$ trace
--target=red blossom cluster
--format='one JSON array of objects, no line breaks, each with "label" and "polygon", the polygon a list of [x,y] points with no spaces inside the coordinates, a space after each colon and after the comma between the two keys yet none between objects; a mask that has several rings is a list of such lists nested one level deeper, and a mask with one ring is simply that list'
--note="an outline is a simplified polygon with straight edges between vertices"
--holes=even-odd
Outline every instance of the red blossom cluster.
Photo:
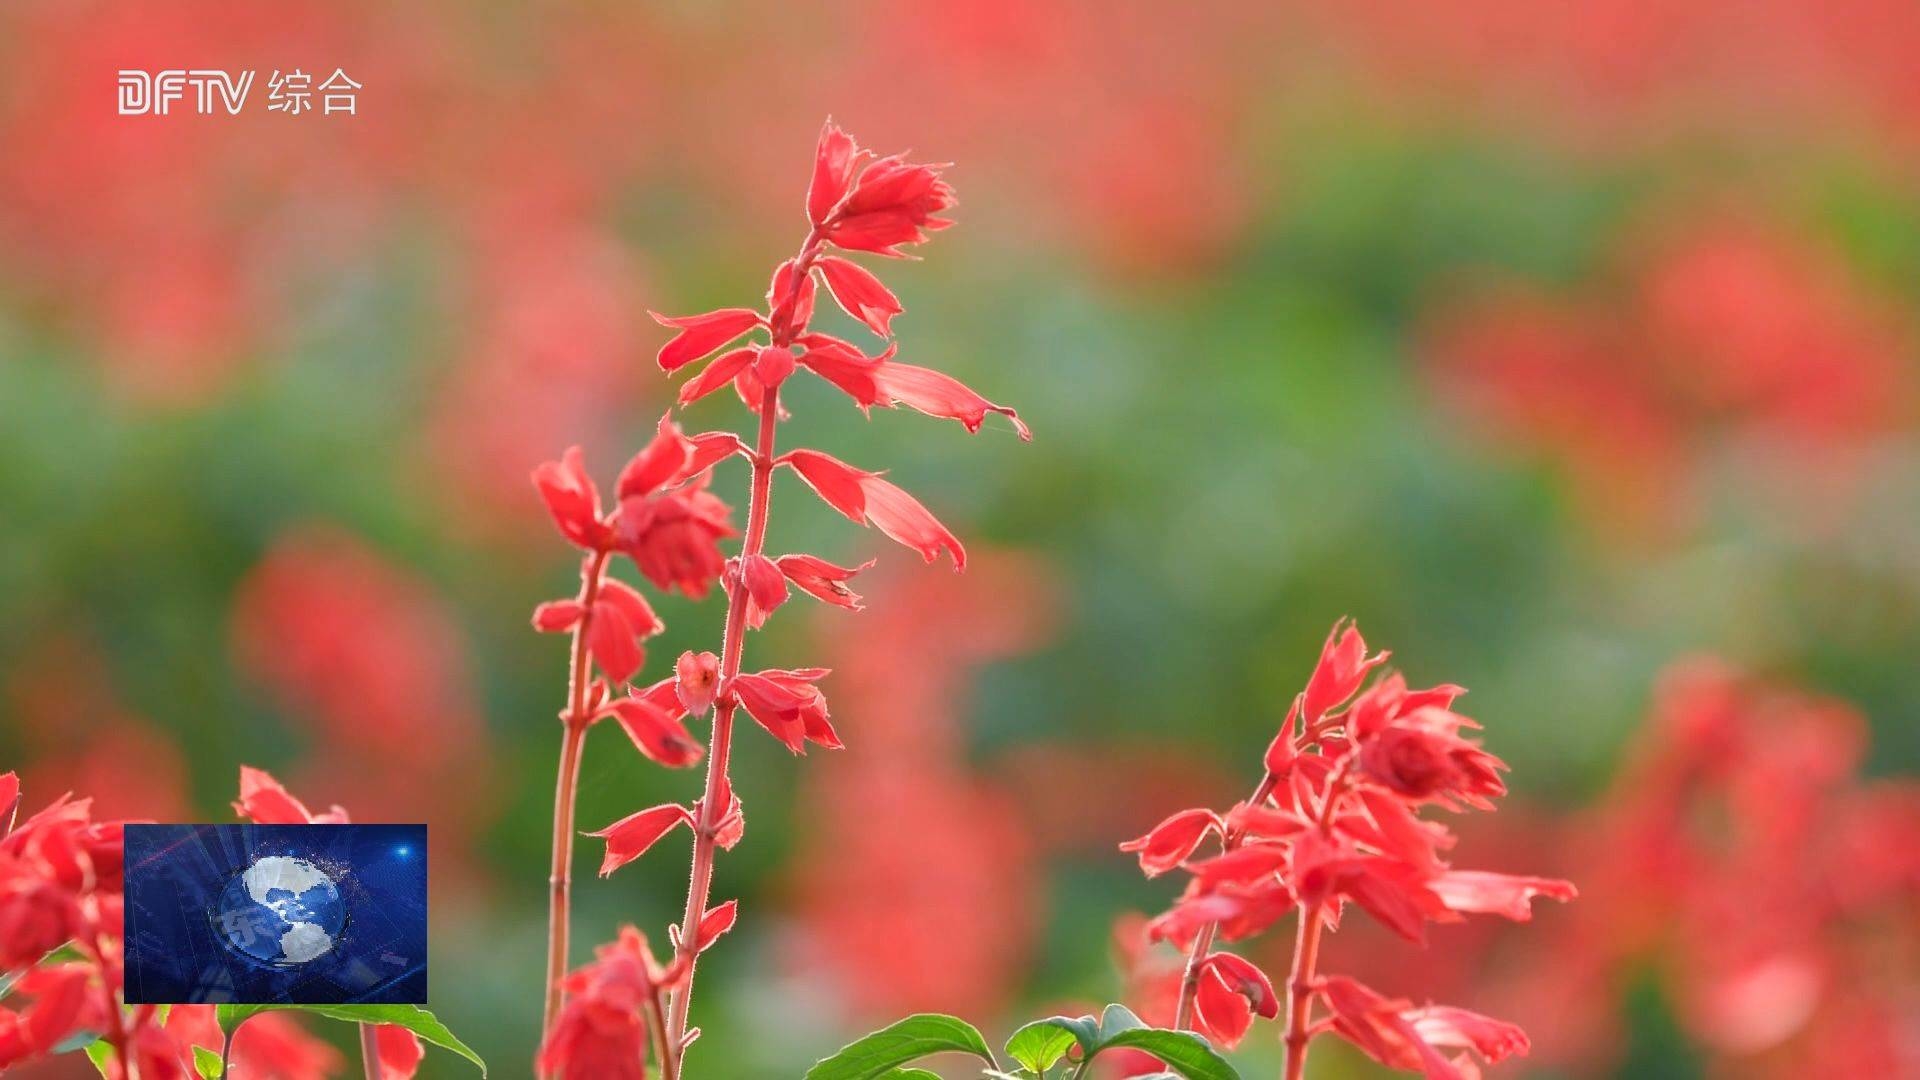
[{"label": "red blossom cluster", "polygon": [[[237,1075],[272,1080],[321,1080],[336,1073],[342,1058],[330,1045],[309,1035],[285,1012],[255,1015],[237,1031],[222,1035],[212,1006],[123,1006],[123,821],[94,821],[90,801],[64,795],[16,826],[22,796],[16,776],[0,774],[0,980],[11,980],[10,993],[26,1000],[24,1007],[0,1006],[0,1071],[70,1048],[75,1039],[100,1038],[112,1049],[99,1066],[108,1079],[185,1080],[201,1075],[194,1065],[194,1047],[222,1053]],[[315,818],[264,773],[242,769],[242,811],[262,821],[345,820],[339,809]],[[381,1029],[382,1080],[407,1080],[420,1059],[420,1046],[410,1031]]]},{"label": "red blossom cluster", "polygon": [[[858,610],[861,600],[848,583],[860,570],[807,554],[765,555],[768,509],[775,470],[786,466],[833,509],[933,559],[945,554],[963,568],[966,554],[959,540],[913,497],[883,476],[812,449],[774,450],[783,382],[803,368],[847,393],[861,408],[905,406],[979,430],[989,412],[1007,416],[1023,439],[1029,432],[1012,410],[989,401],[943,373],[899,362],[891,341],[877,356],[811,326],[820,287],[873,334],[887,340],[903,305],[875,275],[839,252],[897,256],[951,223],[941,216],[955,201],[939,167],[873,154],[829,122],[819,138],[805,208],[810,230],[798,253],[774,269],[764,309],[728,308],[685,317],[654,316],[677,333],[659,350],[658,365],[669,374],[706,361],[678,394],[683,408],[730,385],[757,421],[752,446],[730,431],[687,435],[669,417],[619,475],[612,505],[606,507],[577,447],[535,471],[533,480],[562,536],[584,552],[578,593],[539,605],[532,619],[537,630],[572,633],[572,666],[556,795],[545,1039],[537,1063],[542,1076],[644,1076],[649,1043],[662,1074],[673,1079],[692,1037],[686,1014],[697,958],[734,921],[734,902],[707,906],[715,850],[731,848],[744,834],[744,815],[728,775],[733,717],[742,710],[791,752],[842,746],[819,683],[829,672],[822,668],[742,670],[744,638],[799,590],[833,606]],[[603,876],[636,858],[683,824],[694,836],[686,915],[669,933],[673,958],[655,963],[636,932],[627,934],[595,964],[565,977],[574,801],[584,734],[601,719],[614,719],[644,756],[672,768],[708,763],[702,797],[643,809],[591,834],[606,842]],[[645,642],[664,626],[640,591],[607,575],[614,554],[626,556],[653,587],[699,599],[718,581],[729,601],[720,651],[682,653],[671,675],[642,688],[628,685],[646,662]],[[751,483],[742,548],[731,558],[719,546],[736,535],[728,505],[710,491],[713,467],[736,456],[751,464]],[[711,715],[712,737],[703,748],[687,723]]]},{"label": "red blossom cluster", "polygon": [[[1677,666],[1661,683],[1652,717],[1598,808],[1573,820],[1563,849],[1582,869],[1588,899],[1533,958],[1513,997],[1534,997],[1540,1023],[1558,1027],[1556,1055],[1591,1070],[1612,1065],[1623,1040],[1609,1013],[1627,982],[1649,968],[1715,1076],[1763,1078],[1920,1075],[1920,974],[1912,959],[1920,949],[1920,787],[1907,779],[1859,777],[1868,735],[1861,713],[1844,703],[1771,683],[1715,661],[1692,661]],[[1559,988],[1552,996],[1528,992],[1542,985]]]},{"label": "red blossom cluster", "polygon": [[[1388,654],[1369,654],[1356,627],[1336,624],[1317,665],[1265,755],[1265,775],[1251,797],[1223,813],[1201,808],[1180,811],[1121,848],[1135,853],[1148,877],[1180,869],[1190,883],[1172,909],[1143,925],[1146,941],[1172,942],[1186,955],[1184,970],[1168,969],[1141,990],[1148,1003],[1173,1001],[1175,1026],[1196,1028],[1220,1045],[1237,1046],[1256,1018],[1286,1019],[1287,1078],[1299,1080],[1311,1038],[1334,1032],[1385,1065],[1447,1080],[1479,1075],[1468,1049],[1491,1063],[1528,1048],[1518,1027],[1460,1009],[1412,1003],[1316,970],[1323,930],[1337,928],[1343,909],[1350,902],[1408,941],[1423,946],[1427,924],[1459,921],[1466,913],[1490,913],[1527,921],[1533,898],[1572,899],[1575,890],[1568,881],[1453,869],[1441,856],[1455,840],[1442,823],[1418,816],[1423,808],[1490,810],[1504,790],[1503,763],[1463,733],[1479,725],[1451,708],[1462,688],[1449,685],[1414,691],[1392,671],[1367,682]],[[1214,949],[1216,940],[1246,940],[1297,911],[1296,947],[1284,1004],[1269,976],[1247,958]],[[1217,855],[1194,857],[1209,836],[1219,839]]]}]

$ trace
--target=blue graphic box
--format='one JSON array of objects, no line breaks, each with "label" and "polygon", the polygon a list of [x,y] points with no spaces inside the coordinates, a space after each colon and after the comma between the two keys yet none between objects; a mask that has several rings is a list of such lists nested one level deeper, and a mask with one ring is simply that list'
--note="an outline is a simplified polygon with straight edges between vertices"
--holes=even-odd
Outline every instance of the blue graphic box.
[{"label": "blue graphic box", "polygon": [[164,824],[125,827],[125,992],[128,1003],[426,1004],[427,998],[427,854],[425,825],[214,825]]}]

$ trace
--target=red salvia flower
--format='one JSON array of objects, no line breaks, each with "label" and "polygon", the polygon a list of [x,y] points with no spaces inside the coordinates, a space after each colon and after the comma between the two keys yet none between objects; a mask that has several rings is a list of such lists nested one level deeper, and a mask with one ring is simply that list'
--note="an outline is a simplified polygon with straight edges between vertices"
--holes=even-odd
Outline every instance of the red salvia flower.
[{"label": "red salvia flower", "polygon": [[811,555],[791,554],[774,559],[775,566],[793,584],[813,596],[827,603],[852,610],[861,610],[861,598],[844,583],[874,564],[871,560],[856,567],[843,567]]},{"label": "red salvia flower", "polygon": [[645,1080],[649,1008],[657,1015],[661,997],[682,987],[689,967],[683,958],[663,966],[654,957],[643,935],[632,926],[625,926],[614,943],[595,950],[597,959],[564,977],[565,988],[571,997],[548,1033],[536,1059],[536,1072],[546,1080]]},{"label": "red salvia flower", "polygon": [[685,768],[697,764],[705,751],[688,731],[679,715],[638,695],[608,701],[595,716],[595,720],[612,717],[645,757],[671,768]]},{"label": "red salvia flower", "polygon": [[[1463,1010],[1437,1006],[1420,1009],[1380,995],[1349,978],[1317,975],[1318,939],[1351,903],[1406,940],[1423,944],[1428,924],[1459,921],[1465,913],[1493,913],[1524,922],[1536,897],[1571,900],[1574,886],[1562,880],[1453,870],[1442,857],[1454,841],[1443,825],[1417,816],[1422,806],[1489,808],[1504,791],[1501,762],[1460,732],[1479,726],[1450,708],[1461,691],[1451,685],[1413,692],[1393,673],[1364,685],[1387,654],[1369,654],[1358,629],[1344,622],[1335,626],[1305,687],[1295,699],[1262,762],[1264,777],[1254,796],[1221,815],[1199,808],[1178,812],[1121,849],[1137,853],[1148,877],[1180,868],[1192,876],[1175,907],[1145,925],[1149,940],[1171,941],[1190,954],[1176,1018],[1227,1047],[1243,1038],[1255,1018],[1281,1015],[1271,981],[1251,963],[1210,949],[1216,937],[1233,940],[1256,933],[1296,911],[1300,934],[1289,985],[1286,1077],[1299,1080],[1310,1039],[1324,1031],[1336,1032],[1382,1063],[1439,1078],[1478,1077],[1477,1067],[1465,1054],[1451,1058],[1443,1051],[1472,1050],[1490,1062],[1527,1049],[1519,1028]],[[1217,834],[1221,851],[1205,859],[1192,857],[1201,844]],[[1317,1001],[1332,1013],[1317,1023],[1311,1018]]]},{"label": "red salvia flower", "polygon": [[692,827],[694,819],[688,808],[679,804],[664,804],[636,812],[588,835],[605,840],[607,850],[598,874],[603,877],[643,854],[655,843],[676,827],[683,824]]},{"label": "red salvia flower", "polygon": [[672,689],[674,698],[686,713],[696,716],[704,716],[711,706],[719,688],[719,660],[713,653],[686,651],[677,660]]},{"label": "red salvia flower", "polygon": [[567,448],[560,461],[544,463],[533,471],[533,480],[559,530],[565,538],[577,546],[590,550],[604,550],[613,543],[613,530],[602,518],[598,490],[585,468],[583,451],[577,446]]},{"label": "red salvia flower", "polygon": [[828,673],[824,668],[797,670],[772,670],[740,675],[733,681],[732,688],[742,707],[765,729],[795,754],[804,754],[806,743],[812,742],[830,749],[839,748],[842,744],[830,724],[825,698],[813,684]]},{"label": "red salvia flower", "polygon": [[875,526],[892,539],[918,551],[928,563],[947,553],[958,570],[965,567],[965,551],[958,539],[911,496],[876,473],[858,469],[816,450],[793,450],[780,460],[794,469],[823,500],[856,523]]}]

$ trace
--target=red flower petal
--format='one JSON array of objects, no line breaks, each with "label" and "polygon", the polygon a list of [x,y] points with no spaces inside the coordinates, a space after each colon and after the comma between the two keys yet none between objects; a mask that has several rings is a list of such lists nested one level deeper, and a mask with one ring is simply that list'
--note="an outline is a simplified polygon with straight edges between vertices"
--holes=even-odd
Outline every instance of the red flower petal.
[{"label": "red flower petal", "polygon": [[836,302],[850,315],[863,323],[876,334],[883,337],[890,337],[890,320],[904,310],[898,298],[868,270],[844,258],[825,256],[817,260],[816,264]]},{"label": "red flower petal", "polygon": [[789,333],[803,330],[811,320],[815,305],[815,286],[811,275],[802,276],[798,281],[799,291],[793,294],[795,261],[791,258],[784,261],[775,269],[767,294],[771,325],[786,327]]},{"label": "red flower petal", "polygon": [[280,782],[264,770],[242,765],[240,769],[240,798],[231,805],[239,815],[260,824],[278,825],[311,823],[315,818],[302,802],[288,792]]},{"label": "red flower petal", "polygon": [[1310,729],[1329,710],[1351,697],[1371,670],[1385,661],[1389,653],[1383,652],[1367,657],[1365,643],[1356,627],[1344,621],[1333,626],[1320,658],[1304,692],[1304,719]]},{"label": "red flower petal", "polygon": [[682,385],[678,395],[678,403],[684,407],[725,386],[752,362],[757,354],[757,349],[752,346],[745,346],[725,353],[716,358],[699,373]]},{"label": "red flower petal", "polygon": [[569,630],[579,621],[585,610],[577,600],[557,600],[543,603],[537,606],[532,615],[532,624],[538,632],[551,633]]},{"label": "red flower petal", "polygon": [[618,604],[600,600],[593,605],[587,627],[588,652],[609,679],[616,683],[626,682],[644,663],[644,652],[634,627]]},{"label": "red flower petal", "polygon": [[680,479],[685,475],[693,453],[693,445],[669,419],[663,417],[652,440],[628,462],[621,472],[616,489],[616,498],[622,502],[644,497]]},{"label": "red flower petal", "polygon": [[694,950],[696,954],[703,952],[712,945],[717,938],[729,931],[736,922],[738,900],[729,900],[708,910],[699,921],[694,941]]},{"label": "red flower petal", "polygon": [[1530,1042],[1524,1031],[1514,1024],[1494,1019],[1468,1010],[1445,1006],[1429,1006],[1406,1011],[1401,1014],[1423,1041],[1433,1046],[1474,1049],[1489,1062],[1496,1062],[1515,1054],[1525,1055],[1530,1050]]},{"label": "red flower petal", "polygon": [[663,370],[670,372],[713,352],[762,323],[759,313],[746,308],[730,308],[712,311],[694,316],[670,317],[654,312],[648,312],[659,324],[681,331],[659,350],[657,361]]},{"label": "red flower petal", "polygon": [[815,226],[821,225],[846,195],[861,154],[854,140],[829,120],[823,127],[816,148],[816,158],[807,198],[808,219]]},{"label": "red flower petal", "polygon": [[816,450],[794,450],[780,459],[791,466],[826,501],[856,523],[872,525],[891,538],[918,551],[930,563],[944,552],[951,556],[957,570],[965,567],[965,551],[959,540],[910,495],[877,474],[858,469]]},{"label": "red flower petal", "polygon": [[1458,912],[1498,914],[1515,921],[1529,921],[1531,917],[1531,901],[1538,896],[1565,902],[1576,898],[1577,890],[1571,881],[1476,871],[1448,871],[1428,880],[1427,886],[1450,910]]},{"label": "red flower petal", "polygon": [[844,584],[856,574],[872,566],[872,559],[855,568],[842,567],[814,556],[801,554],[783,555],[774,561],[777,568],[795,585],[822,601],[852,610],[861,610],[861,598]]},{"label": "red flower petal", "polygon": [[750,600],[747,616],[749,625],[756,629],[763,625],[766,617],[787,600],[789,593],[785,578],[779,568],[763,555],[755,554],[744,560],[742,575]]},{"label": "red flower petal", "polygon": [[891,346],[879,357],[869,357],[847,342],[822,334],[811,334],[799,339],[805,350],[798,358],[799,363],[842,390],[864,409],[877,405],[885,407],[893,403],[878,387],[877,370],[894,354]]},{"label": "red flower petal", "polygon": [[1119,845],[1120,851],[1137,852],[1142,871],[1150,878],[1175,869],[1189,857],[1210,832],[1224,832],[1218,815],[1207,809],[1190,809],[1175,813],[1162,821],[1147,833]]},{"label": "red flower petal", "polygon": [[611,542],[611,529],[601,521],[598,491],[584,467],[583,451],[577,446],[567,448],[560,461],[543,463],[532,472],[532,479],[560,533],[575,545],[591,550],[601,550]]},{"label": "red flower petal", "polygon": [[676,661],[673,695],[678,704],[690,715],[702,716],[712,705],[718,686],[718,658],[711,652],[684,651]]},{"label": "red flower petal", "polygon": [[612,716],[642,754],[651,760],[670,768],[685,768],[695,764],[703,757],[704,749],[692,736],[676,714],[639,698],[629,697],[610,702],[596,715],[596,719]]},{"label": "red flower petal", "polygon": [[619,820],[601,830],[584,834],[606,840],[606,852],[599,873],[603,877],[610,875],[614,870],[640,856],[667,833],[680,824],[693,825],[692,816],[685,806],[678,804],[664,804],[640,811]]},{"label": "red flower petal", "polygon": [[376,1027],[376,1044],[381,1080],[412,1080],[424,1056],[424,1052],[420,1039],[410,1030],[399,1025],[383,1024]]},{"label": "red flower petal", "polygon": [[950,376],[931,369],[904,364],[889,362],[879,366],[873,376],[885,404],[904,404],[929,416],[959,420],[969,433],[979,430],[988,411],[1009,417],[1022,441],[1031,441],[1031,433],[1014,409],[994,404]]},{"label": "red flower petal", "polygon": [[10,834],[21,799],[20,784],[16,773],[11,771],[0,775],[0,839]]}]

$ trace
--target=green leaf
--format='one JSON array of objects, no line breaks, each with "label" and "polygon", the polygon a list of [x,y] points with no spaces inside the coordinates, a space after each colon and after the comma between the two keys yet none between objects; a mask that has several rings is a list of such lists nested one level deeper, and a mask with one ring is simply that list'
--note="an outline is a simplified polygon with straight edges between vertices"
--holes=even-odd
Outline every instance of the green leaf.
[{"label": "green leaf", "polygon": [[1102,1044],[1109,1042],[1117,1035],[1123,1032],[1148,1027],[1141,1019],[1124,1005],[1116,1003],[1107,1006],[1102,1014],[1098,1030],[1099,1038]]},{"label": "green leaf", "polygon": [[85,1054],[104,1078],[110,1073],[108,1067],[113,1055],[113,1049],[103,1038],[86,1045]]},{"label": "green leaf", "polygon": [[1158,1058],[1172,1070],[1188,1080],[1239,1080],[1238,1074],[1224,1058],[1220,1056],[1204,1038],[1190,1032],[1139,1027],[1120,1031],[1104,1041],[1101,1048],[1127,1047],[1144,1051]]},{"label": "green leaf", "polygon": [[194,1062],[197,1070],[204,1080],[217,1080],[223,1075],[224,1065],[220,1054],[201,1046],[193,1046]]},{"label": "green leaf", "polygon": [[937,1074],[929,1070],[913,1067],[902,1067],[891,1070],[884,1075],[884,1080],[942,1080]]},{"label": "green leaf", "polygon": [[1080,1039],[1075,1030],[1062,1023],[1066,1018],[1057,1017],[1028,1023],[1016,1031],[1006,1043],[1006,1052],[1023,1066],[1036,1073],[1043,1073],[1054,1065]]},{"label": "green leaf", "polygon": [[263,1011],[300,1011],[347,1022],[396,1025],[412,1031],[424,1041],[459,1054],[477,1066],[484,1078],[487,1071],[484,1061],[456,1037],[428,1010],[412,1005],[273,1005],[220,1005],[216,1011],[217,1022],[230,1039],[238,1024]]},{"label": "green leaf", "polygon": [[805,1080],[881,1080],[892,1075],[898,1067],[927,1055],[944,1052],[961,1052],[971,1054],[993,1065],[997,1064],[979,1031],[959,1018],[940,1014],[916,1014],[854,1041],[831,1056],[816,1063],[805,1075]]}]

